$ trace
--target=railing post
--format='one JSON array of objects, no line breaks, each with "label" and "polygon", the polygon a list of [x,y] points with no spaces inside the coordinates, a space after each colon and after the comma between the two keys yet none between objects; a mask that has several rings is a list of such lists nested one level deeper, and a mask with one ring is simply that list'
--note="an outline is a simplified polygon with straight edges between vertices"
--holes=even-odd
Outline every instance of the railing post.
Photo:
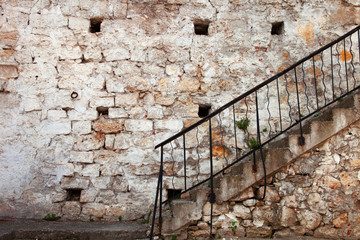
[{"label": "railing post", "polygon": [[302,123],[302,119],[300,105],[299,93],[298,86],[298,82],[296,70],[296,66],[294,69],[294,70],[296,86],[297,100],[298,109],[299,117],[300,132],[300,136],[298,141],[299,145],[303,146],[304,144],[305,146],[305,139],[303,135]]},{"label": "railing post", "polygon": [[210,150],[209,148],[210,158],[210,189],[211,187],[210,198],[211,209],[210,230],[210,237],[212,237],[213,216],[213,205],[215,202],[214,186],[213,181],[213,161],[212,142],[212,132],[211,121],[211,117],[209,120],[209,144]]},{"label": "railing post", "polygon": [[314,81],[315,90],[316,100],[317,109],[319,108],[318,99],[317,84],[316,74],[315,63],[314,57],[312,57],[313,65]]},{"label": "railing post", "polygon": [[255,91],[255,96],[256,102],[255,100],[256,106],[256,113],[257,127],[257,131],[258,147],[260,152],[260,156],[262,161],[264,173],[264,193],[262,198],[258,198],[258,200],[264,200],[266,196],[267,181],[267,177],[265,161],[262,149],[261,137],[260,130],[260,122],[259,115],[258,100],[257,91]]},{"label": "railing post", "polygon": [[[155,223],[156,216],[158,197],[159,197],[159,193],[160,191],[160,196],[162,196],[162,176],[163,166],[162,168],[163,162],[163,146],[161,146],[161,150],[160,155],[161,153],[161,159],[159,175],[158,180],[154,206],[152,222],[149,238],[150,240],[154,239],[153,238]],[[161,211],[162,197],[160,197],[160,201],[159,205],[160,207],[159,218],[160,236],[161,234]]]},{"label": "railing post", "polygon": [[186,174],[186,146],[185,133],[183,136],[183,144],[184,152],[183,150],[184,160],[184,182],[185,192],[187,189]]},{"label": "railing post", "polygon": [[161,147],[160,153],[161,151],[161,157],[160,174],[160,187],[159,192],[160,190],[160,195],[159,212],[159,234],[161,237],[162,225],[162,190],[163,174],[163,144]]}]

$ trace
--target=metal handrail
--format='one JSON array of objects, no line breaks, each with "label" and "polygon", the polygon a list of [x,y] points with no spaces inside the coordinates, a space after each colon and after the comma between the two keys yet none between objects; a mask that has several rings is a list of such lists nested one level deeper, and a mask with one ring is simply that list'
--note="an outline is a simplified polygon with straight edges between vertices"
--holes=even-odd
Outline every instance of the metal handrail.
[{"label": "metal handrail", "polygon": [[[187,192],[204,183],[210,181],[210,198],[211,208],[210,235],[212,232],[212,212],[215,199],[213,179],[233,166],[243,159],[253,156],[255,162],[255,153],[259,152],[262,161],[266,187],[266,174],[265,161],[262,150],[264,145],[269,143],[282,134],[298,125],[300,130],[299,145],[305,145],[305,139],[303,136],[303,122],[333,103],[356,90],[360,87],[355,77],[355,65],[360,66],[360,25],[356,28],[300,60],[294,64],[248,91],[234,99],[185,129],[155,146],[155,149],[161,147],[161,159],[160,168],[153,214],[153,219],[150,234],[150,240],[153,237],[156,217],[157,205],[159,198],[159,232],[161,235],[162,216],[162,204],[168,203],[169,199],[163,201],[162,196],[164,157],[164,146],[170,143],[172,150],[171,155],[172,159],[173,146],[171,142],[183,136],[184,178],[184,182],[185,190],[179,194]],[[186,159],[186,141],[185,134],[199,127],[205,123],[209,123],[209,150],[210,176],[202,180],[198,180],[197,184],[190,187],[187,186]],[[233,106],[234,135],[235,139],[236,156],[234,161],[217,171],[213,170],[212,133],[212,119],[217,116],[220,118],[220,125],[221,129],[221,112]],[[246,119],[248,112],[248,104],[246,100],[255,94],[256,134],[253,138],[257,145],[242,155],[238,157],[235,112],[235,105],[245,99],[246,110]],[[267,93],[267,98],[268,124],[271,129],[270,119],[271,115],[269,108],[270,101],[269,92],[269,85],[276,82],[280,127],[280,131],[275,130],[269,134],[268,139],[262,140],[260,129],[259,103],[258,92],[262,90],[266,87]],[[290,122],[287,126],[283,126],[282,108],[279,90],[279,79],[283,77],[286,83],[284,87],[287,94],[288,115]],[[323,58],[325,51],[330,50],[331,86],[326,86],[325,78],[328,77],[325,73],[324,68],[326,64]],[[293,70],[293,82],[296,87],[296,96],[295,100],[290,100],[290,92],[288,88],[288,78]],[[354,57],[352,35],[357,32],[358,61],[354,63]],[[309,61],[311,73],[307,84],[304,65]],[[307,114],[304,114],[300,101],[301,93],[306,97],[306,102],[305,107]],[[340,53],[338,48],[339,42],[343,47],[343,68],[340,60]],[[308,91],[310,91],[308,84],[314,84],[315,96],[309,96]],[[320,57],[321,68],[317,69],[315,57]],[[344,84],[341,74],[345,70],[346,90],[342,86]],[[316,104],[311,105],[310,97],[315,97]],[[323,104],[319,103],[319,94],[323,95]],[[300,92],[299,84],[303,84],[304,93]],[[321,71],[322,80],[317,75],[316,70]],[[294,107],[296,113],[295,117],[290,114]],[[337,56],[337,64],[333,60],[334,56]],[[353,81],[353,87],[349,86],[349,81]],[[331,96],[326,93],[332,89]],[[335,86],[335,78],[338,78],[338,82]],[[198,152],[199,142],[197,138],[198,145],[196,149]],[[264,196],[260,199],[264,199],[266,190],[264,190]],[[293,105],[289,101],[296,101]],[[351,57],[347,58],[348,51]],[[173,171],[173,180],[176,174]],[[346,46],[346,40],[350,43]],[[335,66],[337,69],[336,73],[334,70]],[[333,51],[335,45],[335,55]],[[224,152],[224,158],[227,160]]]}]

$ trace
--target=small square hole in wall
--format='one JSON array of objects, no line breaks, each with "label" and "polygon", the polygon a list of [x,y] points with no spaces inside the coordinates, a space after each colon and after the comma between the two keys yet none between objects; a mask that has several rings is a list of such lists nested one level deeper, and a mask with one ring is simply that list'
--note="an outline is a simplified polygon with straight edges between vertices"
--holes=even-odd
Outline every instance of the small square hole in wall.
[{"label": "small square hole in wall", "polygon": [[105,116],[106,115],[107,116],[109,112],[108,107],[97,107],[96,109],[99,115],[100,117],[100,115]]},{"label": "small square hole in wall", "polygon": [[210,112],[211,108],[211,105],[199,105],[198,116],[202,118],[208,116]]},{"label": "small square hole in wall", "polygon": [[194,30],[196,35],[208,35],[209,22],[207,21],[195,21],[194,24]]},{"label": "small square hole in wall", "polygon": [[93,17],[95,18],[90,18],[90,32],[92,33],[101,32],[101,24],[103,20],[103,17]]},{"label": "small square hole in wall", "polygon": [[182,191],[181,189],[167,189],[167,196],[169,200],[177,199],[181,199],[181,195],[180,195]]},{"label": "small square hole in wall", "polygon": [[66,189],[67,193],[67,197],[66,200],[69,201],[80,201],[80,198],[82,189]]},{"label": "small square hole in wall", "polygon": [[280,35],[284,33],[284,22],[274,22],[276,23],[272,23],[271,35]]}]

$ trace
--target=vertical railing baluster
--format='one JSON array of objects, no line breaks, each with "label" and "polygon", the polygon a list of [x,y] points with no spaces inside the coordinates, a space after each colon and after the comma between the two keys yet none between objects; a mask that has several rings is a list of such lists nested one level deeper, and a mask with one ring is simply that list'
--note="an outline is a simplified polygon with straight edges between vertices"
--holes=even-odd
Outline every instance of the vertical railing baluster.
[{"label": "vertical railing baluster", "polygon": [[257,89],[255,92],[256,116],[257,128],[257,135],[258,147],[260,152],[260,156],[262,161],[264,174],[264,193],[262,198],[258,198],[258,200],[264,200],[266,196],[267,180],[266,168],[265,161],[262,149],[261,137],[260,132],[260,122],[259,113],[258,102]]},{"label": "vertical railing baluster", "polygon": [[[153,238],[155,223],[157,207],[157,205],[159,194],[160,183],[161,177],[160,179],[161,169],[161,165],[160,168],[158,180],[156,193],[155,200],[154,208],[153,213],[152,223],[150,232],[149,239],[152,240]],[[159,223],[160,225],[160,222]]]},{"label": "vertical railing baluster", "polygon": [[280,122],[280,132],[284,131],[283,130],[282,125],[281,108],[281,104],[280,97],[279,89],[278,78],[276,78],[277,93],[278,97],[279,114]]},{"label": "vertical railing baluster", "polygon": [[299,142],[298,142],[301,146],[305,144],[305,139],[303,135],[302,122],[301,110],[300,105],[299,91],[298,86],[298,82],[296,68],[295,66],[294,70],[296,86],[297,100],[298,109],[299,117],[300,134]]},{"label": "vertical railing baluster", "polygon": [[345,41],[346,43],[346,38],[342,41],[344,41],[344,48],[343,52],[344,56],[345,66],[346,79],[347,89],[347,93],[349,90],[348,75],[347,67],[347,63],[346,54],[347,56]]},{"label": "vertical railing baluster", "polygon": [[160,190],[160,195],[159,212],[159,234],[161,237],[162,225],[162,192],[163,176],[163,144],[161,147],[161,157],[160,174],[160,187],[159,192]]},{"label": "vertical railing baluster", "polygon": [[183,150],[184,160],[184,182],[185,192],[187,189],[187,182],[186,177],[187,179],[186,172],[186,145],[185,134],[183,134],[183,144],[184,152]]},{"label": "vertical railing baluster", "polygon": [[331,61],[331,72],[332,86],[333,100],[334,102],[335,96],[334,81],[333,65],[333,59],[332,46],[330,47]]},{"label": "vertical railing baluster", "polygon": [[213,204],[215,203],[215,199],[213,181],[213,160],[212,143],[212,132],[211,121],[211,117],[209,120],[209,134],[210,156],[210,186],[211,190],[210,197],[211,210],[210,229],[210,237],[212,237],[213,216]]},{"label": "vertical railing baluster", "polygon": [[318,99],[317,85],[316,72],[315,65],[315,61],[314,57],[312,57],[313,63],[314,80],[315,91],[316,99],[316,103],[317,109],[319,108]]},{"label": "vertical railing baluster", "polygon": [[235,104],[232,105],[233,109],[233,116],[234,132],[235,142],[235,146],[236,160],[238,159],[238,154],[237,139],[236,124],[235,108]]}]

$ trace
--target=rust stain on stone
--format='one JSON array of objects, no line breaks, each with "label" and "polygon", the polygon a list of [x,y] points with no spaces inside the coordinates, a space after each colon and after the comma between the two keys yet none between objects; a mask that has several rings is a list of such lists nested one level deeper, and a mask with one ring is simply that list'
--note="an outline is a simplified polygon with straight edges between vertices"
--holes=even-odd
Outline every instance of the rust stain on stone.
[{"label": "rust stain on stone", "polygon": [[343,50],[339,52],[340,56],[340,59],[342,62],[349,61],[351,60],[352,56],[350,52],[344,49]]},{"label": "rust stain on stone", "polygon": [[297,30],[299,35],[306,41],[307,45],[311,45],[313,43],[315,35],[314,28],[314,23],[310,21],[303,27],[299,25],[298,26]]},{"label": "rust stain on stone", "polygon": [[217,145],[216,145],[212,147],[213,156],[222,157],[227,157],[228,155],[228,154],[224,147]]}]

